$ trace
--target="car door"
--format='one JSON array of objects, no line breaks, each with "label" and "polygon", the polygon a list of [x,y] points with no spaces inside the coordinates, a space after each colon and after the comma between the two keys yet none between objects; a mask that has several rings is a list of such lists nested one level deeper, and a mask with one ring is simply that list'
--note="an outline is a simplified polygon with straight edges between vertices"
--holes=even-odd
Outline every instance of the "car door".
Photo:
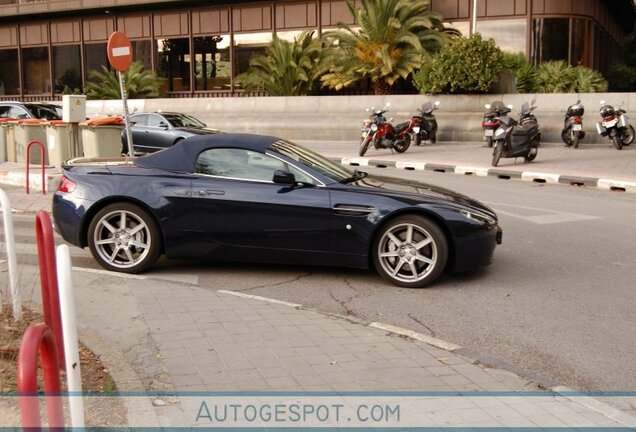
[{"label": "car door", "polygon": [[148,115],[144,114],[137,114],[130,117],[131,124],[130,129],[135,150],[146,151],[147,143],[145,133],[147,122]]},{"label": "car door", "polygon": [[144,133],[148,148],[152,151],[157,151],[171,146],[174,142],[174,136],[168,121],[163,116],[156,114],[148,114],[146,127]]},{"label": "car door", "polygon": [[[193,182],[192,199],[203,229],[209,237],[217,246],[219,253],[241,259],[275,258],[267,255],[273,251],[293,252],[300,261],[306,254],[329,253],[329,232],[331,213],[329,190],[320,183],[296,168],[273,156],[245,149],[229,148],[214,148],[199,154],[196,171],[198,176]],[[289,186],[273,183],[273,175],[276,170],[286,170],[295,174],[297,180],[308,182],[305,186]]]}]

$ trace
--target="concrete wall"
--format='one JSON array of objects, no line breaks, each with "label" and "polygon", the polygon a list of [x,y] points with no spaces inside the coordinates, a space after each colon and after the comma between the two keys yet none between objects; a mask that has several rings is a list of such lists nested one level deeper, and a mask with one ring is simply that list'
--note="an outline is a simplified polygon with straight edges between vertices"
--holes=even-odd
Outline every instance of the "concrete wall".
[{"label": "concrete wall", "polygon": [[[485,104],[500,99],[513,106],[513,116],[517,118],[522,103],[531,100],[535,95],[505,94],[507,95],[441,96],[409,95],[377,96],[273,97],[165,99],[129,100],[129,111],[176,111],[191,114],[213,127],[227,131],[269,134],[291,139],[304,140],[358,140],[360,124],[366,116],[365,107],[382,107],[386,102],[391,102],[389,115],[396,122],[407,120],[419,105],[428,100],[438,100],[442,103],[436,114],[439,124],[438,139],[442,141],[480,141],[483,136],[481,125]],[[566,108],[580,99],[585,107],[584,128],[587,134],[585,142],[607,142],[596,133],[595,125],[600,119],[599,110],[601,100],[623,107],[636,123],[636,93],[608,93],[604,94],[538,94],[536,104],[538,108],[535,112],[541,128],[544,142],[560,142],[560,133]],[[87,112],[88,117],[122,112],[121,101],[88,101]]]}]

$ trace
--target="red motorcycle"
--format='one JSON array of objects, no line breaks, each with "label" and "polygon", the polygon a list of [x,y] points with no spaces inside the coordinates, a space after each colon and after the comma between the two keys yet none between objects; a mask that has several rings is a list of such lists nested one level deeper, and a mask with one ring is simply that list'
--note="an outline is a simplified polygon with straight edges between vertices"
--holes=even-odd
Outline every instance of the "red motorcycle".
[{"label": "red motorcycle", "polygon": [[369,120],[365,120],[361,132],[362,134],[360,143],[359,154],[361,157],[365,155],[371,144],[377,149],[384,149],[388,148],[399,153],[405,152],[410,146],[411,140],[410,127],[409,129],[410,122],[405,122],[395,127],[383,116],[388,110],[390,102],[385,107],[379,110],[366,108],[366,111],[371,113]]}]

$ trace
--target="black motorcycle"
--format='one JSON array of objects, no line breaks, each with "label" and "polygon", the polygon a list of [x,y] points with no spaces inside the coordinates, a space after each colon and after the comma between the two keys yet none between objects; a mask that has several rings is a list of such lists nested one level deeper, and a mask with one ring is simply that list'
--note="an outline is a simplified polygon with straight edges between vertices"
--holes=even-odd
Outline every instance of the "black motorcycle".
[{"label": "black motorcycle", "polygon": [[564,123],[564,127],[561,134],[562,140],[567,147],[571,146],[575,149],[578,149],[579,141],[585,137],[585,133],[583,130],[582,121],[582,117],[584,113],[584,108],[579,99],[575,104],[568,107],[565,116]]},{"label": "black motorcycle", "polygon": [[630,145],[634,140],[634,128],[629,124],[629,120],[624,110],[620,108],[616,108],[608,104],[604,101],[601,101],[601,105],[600,114],[603,120],[596,124],[598,133],[602,136],[609,136],[617,150],[621,150],[624,145]]},{"label": "black motorcycle", "polygon": [[484,136],[487,142],[488,147],[492,147],[494,140],[493,141],[494,132],[498,129],[501,124],[498,118],[501,115],[506,113],[507,108],[502,101],[495,101],[491,104],[487,104],[483,106],[487,109],[483,117],[482,123],[482,127],[484,130]]},{"label": "black motorcycle", "polygon": [[433,103],[427,102],[422,105],[413,116],[409,125],[414,141],[416,145],[421,145],[421,143],[428,140],[432,143],[436,143],[436,135],[438,127],[437,121],[433,113],[435,110],[439,109],[440,103],[438,100]]},{"label": "black motorcycle", "polygon": [[541,137],[537,120],[532,112],[536,107],[533,99],[532,103],[523,103],[520,115],[519,123],[508,115],[512,107],[508,106],[504,113],[497,117],[501,124],[494,134],[494,148],[492,160],[492,165],[496,167],[502,157],[509,158],[524,157],[526,162],[530,162],[534,160],[538,153]]}]

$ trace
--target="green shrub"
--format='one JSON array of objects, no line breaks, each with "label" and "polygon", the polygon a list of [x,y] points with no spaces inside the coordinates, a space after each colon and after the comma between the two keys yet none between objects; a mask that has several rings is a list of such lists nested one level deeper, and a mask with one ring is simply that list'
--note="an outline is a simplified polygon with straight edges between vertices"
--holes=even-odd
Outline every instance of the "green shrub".
[{"label": "green shrub", "polygon": [[493,83],[498,80],[500,73],[503,69],[503,54],[492,39],[484,41],[479,33],[469,38],[458,38],[444,47],[414,75],[414,83],[420,92],[436,94],[441,93],[455,94],[462,93],[485,93],[489,91]]},{"label": "green shrub", "polygon": [[[133,62],[131,66],[124,74],[127,97],[133,99],[138,99],[158,97],[161,84],[161,80],[154,76],[153,72],[144,68],[142,64],[138,62]],[[88,99],[117,99],[121,98],[119,79],[115,73],[110,71],[103,65],[101,71],[93,70],[89,71],[89,80],[85,87]]]},{"label": "green shrub", "polygon": [[614,92],[630,92],[636,90],[636,68],[625,63],[617,63],[610,68],[608,76],[610,90]]},{"label": "green shrub", "polygon": [[603,92],[607,91],[608,84],[601,73],[583,66],[572,67],[564,61],[551,61],[540,64],[536,69],[533,92],[548,93],[588,93]]}]

